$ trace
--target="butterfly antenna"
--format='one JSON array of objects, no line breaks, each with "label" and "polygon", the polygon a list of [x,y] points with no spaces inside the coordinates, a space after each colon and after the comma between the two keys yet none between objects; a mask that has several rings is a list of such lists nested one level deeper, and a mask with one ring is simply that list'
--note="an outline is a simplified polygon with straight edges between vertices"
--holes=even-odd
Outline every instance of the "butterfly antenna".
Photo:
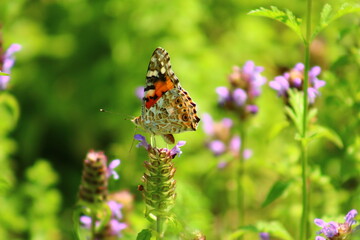
[{"label": "butterfly antenna", "polygon": [[[117,112],[109,111],[102,108],[100,108],[99,111],[101,112],[113,114],[118,115],[124,116],[125,115]],[[122,120],[128,120],[126,121],[134,119],[134,117],[130,115],[128,115]]]},{"label": "butterfly antenna", "polygon": [[101,112],[113,114],[118,115],[123,115],[120,113],[114,112],[106,110],[102,108],[100,108],[99,111]]}]

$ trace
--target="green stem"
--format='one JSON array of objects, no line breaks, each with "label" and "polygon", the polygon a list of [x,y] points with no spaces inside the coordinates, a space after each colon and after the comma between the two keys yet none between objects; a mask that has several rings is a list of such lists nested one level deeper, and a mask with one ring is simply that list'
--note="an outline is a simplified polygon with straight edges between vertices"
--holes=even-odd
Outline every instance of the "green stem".
[{"label": "green stem", "polygon": [[304,81],[303,92],[304,90],[303,106],[304,110],[303,113],[302,124],[303,122],[301,137],[302,135],[301,148],[301,152],[302,180],[302,213],[300,231],[300,240],[306,240],[308,235],[308,230],[307,226],[308,220],[308,211],[309,205],[308,201],[307,172],[308,159],[307,148],[307,141],[306,136],[307,138],[308,110],[308,74],[310,66],[310,55],[311,33],[311,18],[312,0],[307,0],[306,32],[305,47],[305,60]]},{"label": "green stem", "polygon": [[156,239],[159,240],[163,239],[163,230],[164,218],[160,216],[157,216],[156,225],[156,230],[158,234],[157,235]]},{"label": "green stem", "polygon": [[301,162],[302,168],[302,214],[300,232],[300,240],[305,240],[307,239],[308,231],[307,227],[308,219],[308,198],[307,177],[307,148],[306,143],[302,142],[301,144],[302,156],[301,155],[302,164]]},{"label": "green stem", "polygon": [[238,165],[236,178],[237,180],[237,199],[238,205],[237,203],[238,211],[238,216],[239,226],[244,226],[245,221],[244,218],[245,213],[244,200],[244,189],[243,185],[244,171],[244,161],[243,156],[244,152],[245,140],[245,131],[244,122],[242,122],[240,128],[240,134],[241,144],[239,156],[237,160],[238,160],[237,167]]},{"label": "green stem", "polygon": [[96,211],[92,210],[91,211],[91,224],[90,228],[91,234],[91,240],[95,240],[96,238]]}]

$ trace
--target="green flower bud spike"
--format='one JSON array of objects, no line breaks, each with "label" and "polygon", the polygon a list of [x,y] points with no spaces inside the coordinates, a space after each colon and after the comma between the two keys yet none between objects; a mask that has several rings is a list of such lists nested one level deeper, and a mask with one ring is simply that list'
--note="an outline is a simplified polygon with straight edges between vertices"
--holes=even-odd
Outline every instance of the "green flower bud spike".
[{"label": "green flower bud spike", "polygon": [[175,191],[176,187],[176,182],[174,179],[174,175],[176,170],[172,161],[176,155],[181,155],[180,147],[184,145],[186,141],[181,141],[172,149],[151,147],[151,145],[147,143],[144,136],[138,134],[133,137],[141,142],[137,146],[143,146],[148,152],[149,160],[144,162],[146,170],[142,178],[143,185],[138,186],[140,191],[141,189],[146,205],[146,209],[145,214],[148,220],[152,222],[156,221],[156,225],[157,239],[163,239],[164,233],[163,228],[164,222],[171,216],[170,210],[174,207],[176,195]]}]

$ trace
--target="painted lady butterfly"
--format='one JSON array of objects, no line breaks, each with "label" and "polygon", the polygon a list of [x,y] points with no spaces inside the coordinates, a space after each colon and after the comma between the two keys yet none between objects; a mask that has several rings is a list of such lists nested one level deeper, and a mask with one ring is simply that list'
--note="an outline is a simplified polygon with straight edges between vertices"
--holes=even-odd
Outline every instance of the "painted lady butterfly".
[{"label": "painted lady butterfly", "polygon": [[141,116],[137,117],[132,120],[133,123],[154,135],[161,135],[167,143],[174,144],[175,140],[172,134],[187,131],[195,131],[200,120],[196,113],[196,105],[186,91],[181,87],[178,79],[171,68],[170,59],[169,55],[165,49],[158,47],[154,52],[151,58],[146,76],[146,86],[144,90],[144,95]]}]

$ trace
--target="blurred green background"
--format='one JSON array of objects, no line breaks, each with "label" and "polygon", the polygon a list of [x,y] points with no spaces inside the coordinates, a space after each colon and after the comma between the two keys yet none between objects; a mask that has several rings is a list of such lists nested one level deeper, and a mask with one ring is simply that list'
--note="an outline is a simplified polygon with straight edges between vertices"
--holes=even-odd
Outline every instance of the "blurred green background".
[{"label": "blurred green background", "polygon": [[[156,47],[161,46],[169,52],[173,69],[184,87],[198,105],[199,115],[208,112],[217,120],[235,116],[217,107],[216,86],[228,86],[227,77],[234,65],[243,65],[248,59],[265,68],[264,74],[269,81],[303,60],[303,48],[298,36],[282,25],[268,19],[246,15],[253,9],[275,5],[281,9],[290,8],[298,17],[305,17],[305,1],[266,1],[202,0],[145,1],[106,0],[98,1],[72,0],[45,0],[35,1],[16,0],[0,2],[0,18],[5,49],[12,43],[19,43],[24,47],[17,55],[8,92],[18,100],[20,107],[20,116],[15,128],[2,132],[1,163],[14,174],[5,180],[10,187],[2,191],[0,226],[0,237],[16,239],[74,239],[71,219],[81,177],[82,162],[89,149],[103,150],[110,159],[121,158],[120,181],[110,183],[113,190],[129,190],[134,196],[133,208],[126,210],[123,215],[129,226],[125,233],[126,239],[135,239],[136,234],[148,225],[143,216],[144,204],[136,188],[144,171],[145,150],[134,148],[133,135],[142,131],[136,129],[129,119],[140,114],[141,102],[135,95],[136,88],[145,84],[145,76],[150,56]],[[340,19],[324,31],[313,43],[311,63],[324,69],[319,78],[327,82],[316,105],[318,109],[318,123],[334,130],[342,139],[344,147],[340,148],[327,139],[316,140],[310,144],[311,190],[311,217],[343,216],[352,208],[360,209],[360,81],[360,19],[358,14],[351,14]],[[276,128],[285,121],[283,103],[266,84],[258,101],[260,112],[248,123],[246,147],[253,149],[254,155],[246,164],[246,223],[258,225],[261,220],[267,227],[272,220],[280,222],[292,237],[297,236],[301,211],[301,194],[299,154],[292,127],[275,134]],[[231,205],[234,201],[233,184],[227,173],[216,168],[218,161],[204,146],[205,137],[201,123],[198,131],[176,135],[177,140],[187,140],[182,156],[176,159],[178,190],[178,199],[175,211],[181,220],[187,223],[189,231],[200,230],[210,239],[226,239],[235,229]],[[291,186],[281,198],[265,208],[260,207],[273,183],[282,179],[295,179]],[[318,21],[322,6],[327,2],[337,9],[343,1],[314,1],[314,24]],[[100,107],[117,114],[100,113]],[[50,206],[54,208],[37,212],[36,204],[40,209]],[[246,239],[257,239],[257,234],[249,234]],[[315,235],[317,228],[310,226]],[[45,234],[38,234],[41,228]]]}]

